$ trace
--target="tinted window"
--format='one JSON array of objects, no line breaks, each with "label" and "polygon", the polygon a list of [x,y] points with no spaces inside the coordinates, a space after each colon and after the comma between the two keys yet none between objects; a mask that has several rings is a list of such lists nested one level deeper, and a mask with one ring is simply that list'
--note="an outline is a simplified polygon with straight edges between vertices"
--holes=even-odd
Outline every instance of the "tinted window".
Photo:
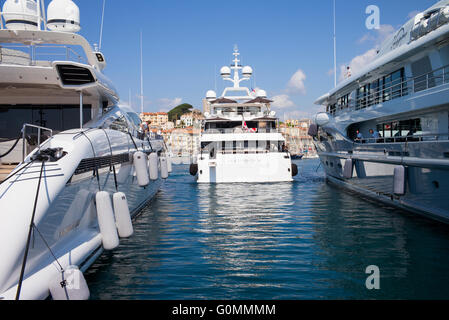
[{"label": "tinted window", "polygon": [[[72,129],[79,128],[80,126],[79,105],[66,105],[62,106],[56,105],[49,106],[39,105],[17,105],[13,106],[7,105],[0,105],[0,138],[8,140],[17,138],[25,123],[45,127],[52,129],[56,133]],[[91,105],[84,105],[83,110],[83,118],[85,124],[91,120]]]}]

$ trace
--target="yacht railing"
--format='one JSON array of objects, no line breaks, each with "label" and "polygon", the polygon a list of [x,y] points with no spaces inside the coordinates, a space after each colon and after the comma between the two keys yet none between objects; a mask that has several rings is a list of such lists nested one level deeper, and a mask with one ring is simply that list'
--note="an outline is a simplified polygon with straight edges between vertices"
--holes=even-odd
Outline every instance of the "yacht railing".
[{"label": "yacht railing", "polygon": [[436,9],[432,12],[427,13],[419,23],[415,25],[411,32],[411,41],[414,41],[418,39],[435,30],[445,24],[449,22],[449,17],[445,13],[444,7],[440,9]]},{"label": "yacht railing", "polygon": [[[23,65],[23,61],[25,60],[27,65],[32,66],[42,61],[49,62],[59,60],[83,63],[87,64],[87,60],[86,57],[79,53],[71,46],[59,45],[29,45],[15,46],[8,45],[4,46],[0,46],[0,65],[7,59],[7,64],[12,64]],[[10,49],[8,50],[1,50],[3,49]]]},{"label": "yacht railing", "polygon": [[335,109],[328,110],[328,114],[335,115],[343,111],[354,111],[364,109],[381,103],[390,101],[410,94],[411,92],[415,93],[423,91],[449,83],[449,65],[433,70],[427,73],[417,77],[407,79],[401,82],[393,82],[390,86],[382,88],[378,88],[375,92],[364,95],[357,99],[351,99],[350,97],[348,104],[342,105],[337,105]]},{"label": "yacht railing", "polygon": [[278,133],[278,130],[273,128],[274,129],[259,129],[255,132],[246,131],[246,130],[239,127],[240,128],[228,129],[208,129],[203,132],[203,134],[236,134],[255,133]]},{"label": "yacht railing", "polygon": [[26,148],[26,142],[27,134],[26,136],[27,128],[32,128],[37,129],[38,133],[37,134],[37,147],[40,151],[41,145],[41,137],[42,131],[45,131],[50,133],[50,139],[53,135],[53,130],[48,128],[43,127],[30,124],[24,124],[22,130],[22,135],[23,153],[23,157],[22,161],[24,161],[26,157],[27,153]]},{"label": "yacht railing", "polygon": [[445,141],[449,141],[449,133],[445,134],[416,134],[405,136],[391,137],[373,138],[359,139],[355,139],[355,143],[362,144],[376,144],[381,143],[385,144],[394,143],[417,142],[424,142]]}]

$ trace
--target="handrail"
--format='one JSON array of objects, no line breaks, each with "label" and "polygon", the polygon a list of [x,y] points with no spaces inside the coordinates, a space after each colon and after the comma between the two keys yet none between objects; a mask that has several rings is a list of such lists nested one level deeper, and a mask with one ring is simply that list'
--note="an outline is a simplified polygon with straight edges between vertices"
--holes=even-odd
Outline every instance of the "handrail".
[{"label": "handrail", "polygon": [[385,102],[408,95],[411,92],[417,93],[423,91],[449,83],[449,65],[433,70],[420,76],[411,78],[407,78],[403,81],[397,83],[393,82],[390,86],[383,88],[377,88],[375,92],[366,95],[357,99],[350,99],[347,105],[337,105],[334,109],[328,110],[328,114],[335,115],[341,111],[348,109],[350,111],[360,110]]},{"label": "handrail", "polygon": [[241,134],[268,133],[278,133],[280,132],[276,129],[257,129],[257,131],[256,132],[252,132],[246,131],[243,129],[239,127],[240,128],[228,129],[208,129],[203,132],[203,134]]},{"label": "handrail", "polygon": [[[1,48],[7,49],[16,50],[25,54],[29,55],[28,59],[31,65],[38,61],[37,57],[49,57],[47,58],[56,57],[65,57],[65,61],[71,61],[81,63],[88,63],[85,57],[70,46],[66,45],[5,45]],[[39,52],[40,49],[56,49],[61,50],[56,52]],[[14,55],[3,54],[3,56],[7,57],[9,56],[14,57]],[[48,59],[43,61],[51,62],[52,60]],[[29,52],[25,51],[29,50]]]},{"label": "handrail", "polygon": [[26,129],[29,128],[33,128],[38,129],[38,150],[40,150],[41,146],[41,133],[42,131],[46,131],[50,132],[50,138],[53,137],[53,130],[51,129],[35,125],[29,124],[24,124],[22,130],[23,157],[22,161],[24,161],[26,157],[26,143],[25,145],[26,137]]},{"label": "handrail", "polygon": [[371,138],[355,139],[354,142],[360,144],[366,144],[389,143],[401,143],[406,142],[441,141],[445,141],[449,140],[449,132],[444,134],[439,133],[433,134],[434,133],[428,134],[415,134],[407,136],[389,137],[375,138]]}]

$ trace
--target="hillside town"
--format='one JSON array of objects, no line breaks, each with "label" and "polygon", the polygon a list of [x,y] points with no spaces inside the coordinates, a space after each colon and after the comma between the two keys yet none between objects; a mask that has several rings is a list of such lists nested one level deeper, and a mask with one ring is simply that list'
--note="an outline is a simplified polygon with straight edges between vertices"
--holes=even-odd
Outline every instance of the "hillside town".
[{"label": "hillside town", "polygon": [[[197,154],[200,148],[200,137],[202,130],[202,123],[205,118],[203,112],[197,109],[194,109],[184,114],[177,119],[170,120],[169,113],[165,112],[145,112],[140,114],[141,120],[148,124],[149,131],[162,136],[173,158],[173,163],[191,163],[194,155]],[[317,154],[314,147],[312,139],[308,134],[309,125],[313,122],[309,119],[289,119],[283,123],[279,123],[279,130],[286,139],[286,146],[292,155],[301,155],[305,159],[312,158],[316,158]]]}]

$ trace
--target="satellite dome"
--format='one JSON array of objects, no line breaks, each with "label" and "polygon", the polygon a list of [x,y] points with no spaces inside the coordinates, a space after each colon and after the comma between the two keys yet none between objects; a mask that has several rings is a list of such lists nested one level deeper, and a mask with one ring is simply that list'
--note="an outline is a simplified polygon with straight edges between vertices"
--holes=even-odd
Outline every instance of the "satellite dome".
[{"label": "satellite dome", "polygon": [[322,112],[318,114],[317,114],[315,118],[315,123],[320,126],[324,126],[328,124],[330,121],[330,119],[327,113]]},{"label": "satellite dome", "polygon": [[54,31],[67,32],[74,33],[80,31],[80,12],[78,7],[73,1],[69,0],[54,0],[48,5],[47,16],[47,25],[50,30]]},{"label": "satellite dome", "polygon": [[267,96],[267,94],[265,90],[258,90],[257,95],[257,97],[264,98],[268,97]]},{"label": "satellite dome", "polygon": [[223,67],[222,67],[220,72],[222,77],[230,77],[231,73],[231,69],[229,67],[225,66]]},{"label": "satellite dome", "polygon": [[211,90],[209,90],[206,94],[206,99],[209,100],[215,100],[217,96],[215,91]]},{"label": "satellite dome", "polygon": [[242,70],[242,74],[244,77],[248,77],[248,78],[252,76],[253,72],[253,69],[249,66],[245,66]]},{"label": "satellite dome", "polygon": [[2,14],[5,20],[5,25],[7,29],[14,30],[39,30],[38,21],[38,13],[37,4],[35,0],[7,0],[4,4]]}]

